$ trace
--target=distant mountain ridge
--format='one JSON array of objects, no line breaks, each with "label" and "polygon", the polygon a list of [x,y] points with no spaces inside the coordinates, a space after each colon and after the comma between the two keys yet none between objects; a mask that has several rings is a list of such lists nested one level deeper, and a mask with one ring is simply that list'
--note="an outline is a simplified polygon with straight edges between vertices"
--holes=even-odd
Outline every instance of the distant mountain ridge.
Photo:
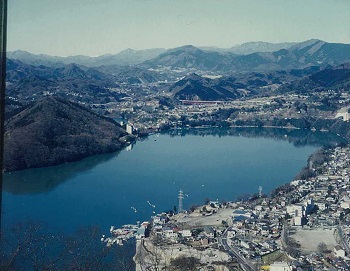
[{"label": "distant mountain ridge", "polygon": [[111,75],[101,72],[94,68],[90,68],[73,64],[64,65],[56,68],[43,66],[44,65],[36,66],[26,64],[18,60],[14,60],[8,59],[6,75],[7,87],[6,91],[8,96],[14,97],[23,102],[42,97],[46,95],[53,95],[62,97],[67,96],[72,100],[78,102],[95,102],[102,101],[113,98],[117,101],[119,96],[109,90],[109,88],[117,86],[114,79]]},{"label": "distant mountain ridge", "polygon": [[19,50],[7,53],[8,58],[15,60],[17,59],[27,64],[38,66],[42,65],[56,68],[73,63],[89,67],[96,67],[116,65],[118,66],[137,65],[143,65],[146,67],[159,67],[164,66],[172,68],[192,69],[198,69],[223,72],[230,71],[236,72],[247,71],[260,71],[278,69],[303,68],[309,65],[329,64],[333,65],[337,65],[350,59],[349,44],[333,43],[329,43],[315,39],[297,43],[291,42],[278,43],[260,42],[249,42],[234,46],[230,48],[206,47],[197,47],[190,45],[169,49],[158,48],[142,50],[127,49],[116,54],[107,54],[96,57],[92,57],[80,55],[75,56],[63,57],[44,55],[37,55],[27,52]]},{"label": "distant mountain ridge", "polygon": [[106,83],[111,80],[111,77],[106,74],[101,72],[96,69],[82,66],[72,63],[55,68],[50,67],[42,65],[38,66],[27,64],[21,61],[8,59],[7,62],[7,71],[6,80],[11,81],[23,79],[28,78],[28,76],[35,76],[49,80],[54,79],[68,79],[66,78],[75,79],[91,79],[102,80]]},{"label": "distant mountain ridge", "polygon": [[[246,74],[247,79],[236,81],[231,85],[232,81],[227,81],[227,86],[217,86],[215,80],[200,79],[193,76],[188,78],[186,83],[182,80],[178,84],[174,92],[176,97],[184,97],[188,96],[201,99],[232,99],[246,95],[237,89],[248,89],[248,93],[256,91],[258,87],[289,82],[291,78],[299,80],[301,76],[310,75],[311,72],[317,72],[330,66],[337,66],[350,62],[350,44],[330,43],[314,39],[294,44],[275,44],[271,46],[289,46],[289,48],[271,52],[257,52],[245,55],[226,52],[204,50],[191,45],[182,46],[164,51],[153,51],[157,56],[136,65],[121,66],[117,65],[105,65],[98,67],[87,67],[76,64],[63,64],[57,67],[50,67],[43,65],[30,65],[18,60],[8,60],[7,67],[7,86],[8,94],[22,102],[26,99],[35,99],[47,95],[54,95],[68,98],[77,102],[101,104],[120,101],[121,94],[113,90],[123,84],[149,84],[169,81],[173,82],[184,76],[194,73],[199,74],[205,74],[222,75],[227,78],[234,74]],[[139,56],[143,52],[129,49],[119,54]],[[245,45],[262,48],[266,46],[272,48],[269,43],[249,43]],[[265,74],[271,72],[273,80],[266,78],[262,79],[257,75],[251,75],[255,73]],[[281,74],[276,77],[275,71],[286,71],[287,75],[283,79]],[[105,64],[114,62],[113,56],[105,58]],[[207,94],[197,92],[198,85],[206,90]]]},{"label": "distant mountain ridge", "polygon": [[[163,48],[156,48],[141,50],[136,50],[129,48],[115,54],[107,54],[95,57],[91,57],[83,55],[77,55],[64,57],[47,55],[45,54],[33,54],[23,50],[9,51],[7,53],[7,57],[14,60],[18,59],[25,63],[36,66],[45,65],[43,66],[57,67],[73,63],[90,67],[97,67],[107,65],[129,65],[138,64],[156,57],[167,50]],[[228,52],[245,55],[257,52],[273,52],[282,49],[286,49],[297,43],[280,43],[258,42],[249,42],[237,45],[230,48],[209,47],[199,47],[197,48],[209,51]]]},{"label": "distant mountain ridge", "polygon": [[139,50],[127,49],[116,54],[108,54],[95,57],[91,57],[82,55],[71,56],[65,57],[53,56],[42,54],[34,54],[24,51],[19,50],[10,52],[12,51],[7,52],[7,57],[14,60],[19,60],[27,64],[38,66],[42,65],[50,67],[59,67],[65,65],[74,63],[80,65],[91,67],[97,67],[107,65],[129,65],[138,64],[155,57],[161,53],[165,51],[165,49],[159,48],[155,48],[153,49]]},{"label": "distant mountain ridge", "polygon": [[350,44],[330,43],[318,40],[310,40],[308,41],[292,45],[287,49],[283,49],[272,52],[257,52],[245,55],[239,55],[229,52],[221,52],[204,50],[191,46],[183,46],[169,50],[150,60],[145,61],[142,65],[152,68],[166,67],[172,69],[187,69],[200,70],[229,73],[238,72],[250,72],[255,71],[259,72],[279,70],[302,69],[311,66],[316,66],[339,65],[346,62],[350,62]]},{"label": "distant mountain ridge", "polygon": [[229,51],[235,54],[244,55],[246,55],[259,52],[273,52],[278,51],[282,49],[288,49],[294,45],[298,43],[294,42],[274,43],[272,43],[259,41],[257,42],[249,42],[237,45],[234,46],[229,49]]},{"label": "distant mountain ridge", "polygon": [[221,53],[213,51],[205,51],[191,45],[188,45],[168,50],[155,58],[148,60],[143,63],[146,67],[151,67],[155,68],[163,66],[163,67],[180,68],[188,69],[193,68],[201,70],[217,70],[221,68],[220,64],[221,65],[225,65],[223,64],[235,55],[228,53]]}]

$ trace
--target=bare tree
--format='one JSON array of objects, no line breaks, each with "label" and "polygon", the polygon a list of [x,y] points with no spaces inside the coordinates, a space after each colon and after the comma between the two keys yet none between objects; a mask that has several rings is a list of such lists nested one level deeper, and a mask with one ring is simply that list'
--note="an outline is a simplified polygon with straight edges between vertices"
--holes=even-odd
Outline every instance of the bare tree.
[{"label": "bare tree", "polygon": [[317,247],[317,251],[321,253],[327,253],[329,250],[327,246],[324,242],[320,242],[322,243],[319,243]]},{"label": "bare tree", "polygon": [[178,270],[184,271],[186,270],[190,271],[192,270],[196,270],[197,267],[200,263],[199,259],[196,258],[191,256],[190,257],[184,256],[180,256],[182,257],[177,257],[177,258],[172,260],[171,263],[173,268],[174,266],[175,270]]},{"label": "bare tree", "polygon": [[1,252],[0,270],[26,270],[30,269],[35,270],[58,270],[58,266],[63,256],[63,252],[62,248],[63,244],[63,240],[62,236],[56,235],[50,235],[44,232],[42,224],[36,222],[30,221],[25,223],[19,223],[10,228],[6,236],[3,232],[2,234],[1,243]]},{"label": "bare tree", "polygon": [[49,233],[42,224],[32,221],[23,223],[19,223],[9,229],[4,230],[1,234],[0,251],[0,271],[26,271],[34,270],[47,271],[76,270],[80,271],[97,270],[107,270],[130,271],[134,265],[132,257],[134,250],[131,245],[122,249],[119,247],[107,247],[100,242],[101,233],[98,227],[93,227],[83,228],[71,235],[62,235]]}]

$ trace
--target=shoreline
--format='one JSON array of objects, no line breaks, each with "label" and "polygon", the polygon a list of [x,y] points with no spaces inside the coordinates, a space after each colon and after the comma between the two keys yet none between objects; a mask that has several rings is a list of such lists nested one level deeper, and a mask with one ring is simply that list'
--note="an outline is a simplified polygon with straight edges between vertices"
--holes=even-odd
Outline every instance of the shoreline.
[{"label": "shoreline", "polygon": [[138,134],[134,134],[131,136],[135,136],[132,141],[127,142],[119,149],[113,152],[97,153],[91,155],[85,156],[75,160],[67,162],[63,162],[47,166],[36,167],[32,167],[15,170],[7,170],[3,169],[1,173],[8,173],[25,170],[37,168],[45,168],[64,164],[78,162],[85,159],[93,156],[106,154],[113,153],[117,153],[124,150],[131,145],[138,141],[148,137],[153,134],[158,133],[173,131],[182,130],[192,130],[190,129],[198,130],[224,128],[222,129],[237,128],[252,128],[269,129],[292,130],[303,130],[313,132],[321,132],[328,133],[339,136],[347,141],[346,139],[337,134],[325,129],[318,130],[308,129],[304,129],[296,127],[284,126],[285,127],[277,126],[253,126],[249,125],[243,126],[233,125],[225,127],[208,125],[208,126],[183,127],[175,127],[164,129],[155,129],[154,131],[145,133]]},{"label": "shoreline", "polygon": [[[218,244],[221,244],[223,236],[227,235],[227,230],[231,231],[233,227],[236,231],[240,229],[234,221],[230,214],[239,210],[249,212],[260,213],[261,203],[266,200],[276,202],[272,205],[276,214],[284,214],[285,211],[281,213],[278,209],[284,210],[287,207],[286,217],[280,223],[280,227],[276,228],[275,237],[271,236],[272,240],[277,240],[276,246],[288,257],[283,259],[288,262],[292,261],[299,260],[300,250],[295,248],[296,240],[302,244],[302,255],[317,252],[317,242],[304,241],[307,240],[319,240],[318,242],[326,242],[329,247],[338,247],[339,242],[347,250],[348,248],[344,241],[336,241],[338,236],[342,236],[342,232],[348,229],[333,223],[327,228],[322,224],[318,225],[307,224],[301,221],[308,231],[305,231],[304,227],[289,225],[289,223],[298,223],[295,217],[288,218],[288,207],[291,203],[285,202],[281,199],[287,198],[290,193],[295,194],[302,186],[309,185],[315,182],[322,184],[326,178],[331,179],[330,183],[336,182],[341,179],[350,186],[349,178],[340,168],[341,175],[335,177],[331,175],[327,176],[319,172],[313,177],[308,177],[300,180],[296,178],[284,185],[276,187],[276,194],[269,196],[259,197],[243,201],[233,200],[221,206],[222,203],[215,202],[202,206],[198,207],[190,212],[181,213],[169,216],[169,225],[173,224],[179,226],[179,233],[188,230],[209,227],[215,228],[218,235]],[[169,244],[159,244],[162,249],[154,250],[153,253],[158,253],[160,266],[166,266],[170,256],[175,258],[180,257],[186,257],[180,252],[185,248],[173,251],[173,246],[177,246],[173,236],[165,234],[165,242]],[[348,145],[346,148],[336,147],[328,150],[326,160],[330,162],[332,157],[334,161],[342,161],[345,153],[350,153],[350,149]],[[136,253],[134,259],[136,263],[136,270],[141,270],[144,264],[150,265],[153,260],[146,255],[140,262],[138,252]],[[247,267],[251,266],[251,259],[244,257],[242,261],[239,255],[235,255],[239,262]],[[153,243],[155,239],[151,237],[143,239],[143,244],[150,246],[158,246]],[[297,232],[296,238],[289,239],[288,229],[292,229]],[[320,169],[324,170],[325,165],[320,164],[311,168],[315,172]],[[234,252],[239,247],[242,249],[241,245],[232,243]],[[141,242],[136,245],[136,251],[142,250]],[[202,212],[208,212],[207,208],[211,209],[211,215],[207,216]],[[318,188],[316,186],[308,192],[314,196],[313,189]],[[225,240],[224,247],[230,251],[230,245],[225,244]],[[167,256],[166,250],[171,250],[172,254]],[[322,218],[322,209],[317,214]],[[220,266],[226,262],[225,261],[216,263]],[[324,233],[324,228],[331,230]],[[304,196],[298,200],[302,202]],[[347,168],[347,164],[344,164],[344,168]],[[317,206],[323,206],[316,202]],[[157,236],[157,230],[153,233]],[[216,250],[212,247],[211,252]],[[263,209],[267,207],[262,204]],[[350,163],[349,158],[346,163]],[[276,209],[275,203],[278,204]],[[308,159],[310,160],[314,154]],[[273,250],[274,253],[278,250]],[[313,196],[317,199],[319,197]],[[157,214],[159,216],[164,214]],[[268,224],[270,222],[263,222]]]}]

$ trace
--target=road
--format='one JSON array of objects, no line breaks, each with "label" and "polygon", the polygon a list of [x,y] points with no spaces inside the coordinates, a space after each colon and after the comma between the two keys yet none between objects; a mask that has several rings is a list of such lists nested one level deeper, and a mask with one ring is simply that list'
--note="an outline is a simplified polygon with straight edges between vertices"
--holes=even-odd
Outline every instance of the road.
[{"label": "road", "polygon": [[232,246],[228,244],[227,239],[227,230],[231,228],[227,228],[221,238],[217,238],[219,242],[231,257],[236,258],[241,267],[244,271],[254,271],[255,269],[248,261],[248,260],[243,257],[243,256],[239,254],[238,250]]},{"label": "road", "polygon": [[350,250],[348,243],[344,240],[344,234],[342,228],[342,226],[338,226],[337,228],[339,235],[341,243],[343,247],[349,256]]},{"label": "road", "polygon": [[284,223],[282,228],[281,237],[281,242],[283,250],[285,250],[286,246],[287,247],[286,243],[287,243],[286,241],[288,236],[287,233],[288,230],[285,228],[287,227],[286,223]]}]

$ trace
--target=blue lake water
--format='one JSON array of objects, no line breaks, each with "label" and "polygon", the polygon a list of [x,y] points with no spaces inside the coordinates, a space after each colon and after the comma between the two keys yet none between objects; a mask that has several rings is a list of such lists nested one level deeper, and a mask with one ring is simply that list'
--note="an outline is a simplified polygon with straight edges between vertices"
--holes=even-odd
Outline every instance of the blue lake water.
[{"label": "blue lake water", "polygon": [[[3,225],[8,225],[28,218],[45,222],[50,229],[65,232],[72,232],[81,226],[98,225],[104,232],[108,232],[110,225],[119,225],[148,220],[153,213],[172,209],[178,202],[177,196],[180,189],[186,194],[183,203],[185,209],[194,204],[202,204],[205,198],[224,200],[233,200],[239,195],[257,193],[260,185],[267,194],[274,188],[291,180],[307,162],[308,157],[325,143],[339,140],[332,135],[295,131],[259,131],[215,130],[201,131],[188,132],[180,131],[150,136],[145,140],[137,142],[130,151],[125,149],[118,153],[94,156],[78,162],[51,167],[27,170],[5,174],[3,200]],[[136,208],[136,213],[131,207]]]}]

